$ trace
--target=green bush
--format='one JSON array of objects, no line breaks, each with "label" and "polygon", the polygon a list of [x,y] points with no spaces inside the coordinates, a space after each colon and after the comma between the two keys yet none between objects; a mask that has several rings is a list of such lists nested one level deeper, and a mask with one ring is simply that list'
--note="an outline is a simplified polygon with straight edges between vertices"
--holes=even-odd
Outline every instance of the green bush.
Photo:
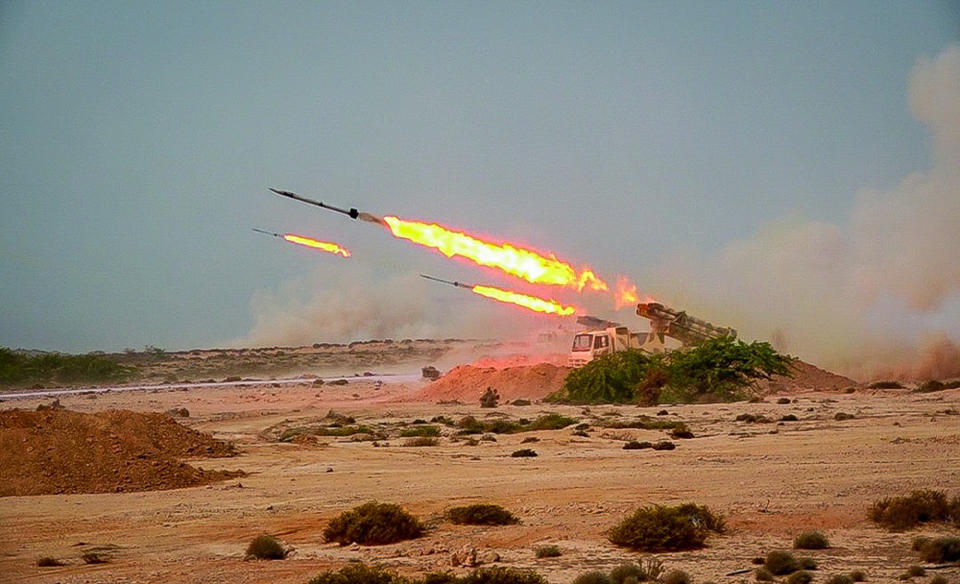
[{"label": "green bush", "polygon": [[790,374],[790,359],[777,353],[768,343],[755,342],[748,344],[728,338],[710,340],[690,349],[653,355],[637,350],[632,350],[601,356],[569,374],[562,389],[549,397],[548,401],[563,401],[575,403],[623,403],[638,402],[648,406],[663,401],[694,402],[706,398],[728,401],[741,398],[741,390],[757,379]]},{"label": "green bush", "polygon": [[960,537],[950,536],[946,536],[924,540],[917,551],[919,551],[924,561],[934,563],[942,563],[960,560]]},{"label": "green bush", "polygon": [[525,430],[535,431],[542,430],[556,430],[565,428],[576,423],[575,419],[554,413],[550,413],[539,417],[528,425],[526,426]]},{"label": "green bush", "polygon": [[451,508],[447,512],[447,516],[453,524],[470,525],[505,525],[518,523],[518,519],[511,513],[499,505],[491,504],[475,504]]},{"label": "green bush", "polygon": [[408,513],[398,505],[371,501],[334,517],[324,530],[323,535],[326,542],[336,542],[343,546],[355,543],[366,545],[380,545],[420,537],[423,532],[423,527],[417,519]]},{"label": "green bush", "polygon": [[821,549],[825,549],[830,547],[828,540],[824,534],[818,531],[812,531],[799,534],[795,537],[793,544],[794,549],[805,549],[810,550]]},{"label": "green bush", "polygon": [[869,512],[869,517],[875,522],[893,531],[900,531],[912,528],[919,524],[934,521],[946,520],[950,517],[951,509],[943,492],[932,490],[918,490],[905,497],[890,497],[874,502]]},{"label": "green bush", "polygon": [[549,558],[558,557],[562,555],[560,548],[556,545],[545,545],[539,546],[534,549],[535,557],[539,559],[545,558]]},{"label": "green bush", "polygon": [[400,437],[436,437],[440,436],[440,428],[436,426],[422,425],[417,425],[403,429],[400,433]]},{"label": "green bush", "polygon": [[29,355],[0,346],[0,386],[22,386],[39,383],[92,383],[123,382],[135,376],[136,368],[122,365],[106,357],[98,355],[69,355],[57,353],[45,353],[37,355]]},{"label": "green bush", "polygon": [[592,571],[581,574],[574,579],[572,584],[612,584],[610,577],[606,574],[600,571]]},{"label": "green bush", "polygon": [[802,570],[793,573],[785,580],[786,584],[809,584],[813,580],[813,576],[809,572]]},{"label": "green bush", "polygon": [[692,504],[687,504],[670,507],[657,505],[640,508],[608,532],[607,537],[613,544],[641,551],[673,551],[697,549],[702,547],[709,531],[718,531],[722,529],[723,520],[721,516],[713,514],[708,508]]},{"label": "green bush", "polygon": [[269,535],[261,535],[254,538],[247,547],[245,556],[248,558],[266,560],[271,560],[284,559],[286,556],[286,551],[279,540]]},{"label": "green bush", "polygon": [[768,553],[764,562],[764,566],[772,575],[783,575],[793,573],[800,569],[800,565],[796,558],[790,552],[778,550],[775,550]]}]

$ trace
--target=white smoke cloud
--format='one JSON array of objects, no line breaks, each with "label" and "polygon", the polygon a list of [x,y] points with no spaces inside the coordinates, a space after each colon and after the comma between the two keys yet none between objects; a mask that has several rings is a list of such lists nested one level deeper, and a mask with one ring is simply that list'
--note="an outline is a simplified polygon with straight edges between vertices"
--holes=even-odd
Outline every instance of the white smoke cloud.
[{"label": "white smoke cloud", "polygon": [[933,144],[932,167],[909,175],[888,193],[868,189],[858,194],[850,220],[840,223],[787,220],[773,225],[749,239],[733,242],[710,258],[684,252],[647,280],[681,282],[683,287],[661,292],[692,310],[701,309],[722,322],[738,323],[745,337],[773,339],[791,353],[862,379],[883,375],[911,378],[960,376],[960,349],[955,342],[960,335],[960,47],[952,46],[932,60],[919,60],[910,79],[910,104],[914,116],[930,128]]}]

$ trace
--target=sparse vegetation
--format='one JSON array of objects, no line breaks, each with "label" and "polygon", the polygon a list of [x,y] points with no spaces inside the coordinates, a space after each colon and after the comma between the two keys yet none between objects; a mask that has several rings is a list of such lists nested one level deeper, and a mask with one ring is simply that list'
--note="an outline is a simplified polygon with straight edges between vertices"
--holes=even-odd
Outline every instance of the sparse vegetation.
[{"label": "sparse vegetation", "polygon": [[606,573],[599,571],[591,571],[579,575],[574,579],[572,584],[613,584],[610,578]]},{"label": "sparse vegetation", "polygon": [[830,577],[826,582],[826,584],[853,584],[854,580],[850,575],[844,574],[838,574]]},{"label": "sparse vegetation", "polygon": [[685,572],[681,570],[672,570],[665,575],[662,580],[663,584],[690,584],[691,582],[690,576]]},{"label": "sparse vegetation", "polygon": [[562,555],[560,548],[556,545],[551,544],[549,545],[544,545],[534,548],[535,557],[539,559],[558,557]]},{"label": "sparse vegetation", "polygon": [[416,425],[411,427],[405,428],[400,432],[400,437],[436,437],[440,436],[440,428],[436,426],[424,425]]},{"label": "sparse vegetation", "polygon": [[522,431],[556,430],[565,428],[577,422],[575,419],[554,413],[550,413],[539,417],[532,422],[526,425]]},{"label": "sparse vegetation", "polygon": [[336,542],[342,545],[357,543],[363,545],[380,545],[420,537],[423,532],[423,527],[418,520],[396,504],[382,503],[371,501],[334,517],[324,530],[323,535],[326,542]]},{"label": "sparse vegetation", "polygon": [[813,576],[808,572],[804,570],[798,570],[800,571],[793,572],[785,581],[786,584],[809,584],[813,580]]},{"label": "sparse vegetation", "polygon": [[926,575],[926,571],[925,568],[919,565],[911,565],[906,572],[907,577],[921,577]]},{"label": "sparse vegetation", "polygon": [[519,523],[518,519],[510,512],[501,506],[493,504],[474,504],[472,505],[462,506],[449,509],[446,514],[450,521],[455,524],[468,525],[505,525]]},{"label": "sparse vegetation", "polygon": [[714,513],[706,507],[693,504],[684,504],[675,506],[663,506],[657,505],[640,508],[608,532],[607,537],[613,544],[641,551],[676,551],[702,548],[709,531],[722,532],[724,528],[724,520],[722,516]]},{"label": "sparse vegetation", "polygon": [[69,355],[57,353],[46,353],[35,355],[26,354],[0,346],[0,386],[16,387],[48,383],[96,383],[119,382],[125,381],[135,376],[136,368],[122,365],[104,356],[98,355]]},{"label": "sparse vegetation", "polygon": [[935,538],[924,538],[917,546],[915,542],[914,550],[919,551],[924,561],[934,563],[938,563],[951,562],[960,560],[960,537],[952,536],[944,536]]},{"label": "sparse vegetation", "polygon": [[519,458],[520,457],[536,457],[539,455],[532,449],[527,448],[521,449],[515,451],[511,453],[511,457]]},{"label": "sparse vegetation", "polygon": [[402,446],[407,447],[429,447],[439,445],[439,439],[434,437],[422,436],[413,438],[409,438],[402,443]]},{"label": "sparse vegetation", "polygon": [[644,449],[653,448],[653,443],[646,441],[636,441],[635,440],[626,442],[623,446],[623,449],[628,450],[640,449]]},{"label": "sparse vegetation", "polygon": [[853,582],[862,582],[866,581],[866,574],[861,570],[854,570],[849,573],[849,576]]},{"label": "sparse vegetation", "polygon": [[774,580],[774,576],[770,571],[763,567],[759,567],[754,572],[754,576],[757,581],[765,582],[769,582]]},{"label": "sparse vegetation", "polygon": [[501,398],[499,392],[495,389],[488,387],[483,395],[481,396],[479,401],[482,408],[496,408],[498,405]]},{"label": "sparse vegetation", "polygon": [[684,423],[680,422],[673,428],[670,434],[673,438],[682,439],[690,439],[694,438],[694,434]]},{"label": "sparse vegetation", "polygon": [[930,490],[918,490],[905,497],[889,497],[874,502],[869,512],[869,517],[875,522],[893,531],[901,531],[912,528],[919,524],[934,521],[945,521],[950,518],[952,502],[948,503],[946,496],[942,491]]},{"label": "sparse vegetation", "polygon": [[511,568],[498,567],[480,568],[460,577],[447,573],[432,572],[418,578],[407,578],[381,566],[370,566],[363,563],[351,563],[337,571],[327,570],[310,579],[307,584],[547,584],[546,580],[536,572]]},{"label": "sparse vegetation", "polygon": [[768,553],[765,559],[764,566],[770,573],[776,576],[790,574],[800,569],[800,565],[796,558],[790,552],[779,550],[775,550]]},{"label": "sparse vegetation", "polygon": [[931,578],[928,584],[950,584],[946,577],[940,574],[937,574]]},{"label": "sparse vegetation", "polygon": [[804,532],[796,536],[793,543],[794,549],[803,549],[808,550],[825,549],[830,547],[829,542],[825,535],[818,531],[812,531],[808,532]]},{"label": "sparse vegetation", "polygon": [[870,384],[868,386],[869,389],[902,389],[905,387],[900,383],[896,381],[889,380],[891,381],[877,381]]},{"label": "sparse vegetation", "polygon": [[36,565],[39,567],[51,567],[62,566],[65,564],[58,559],[51,557],[46,556],[38,558]]},{"label": "sparse vegetation", "polygon": [[673,450],[677,447],[675,444],[669,441],[660,441],[655,443],[650,447],[654,450],[662,451],[663,450]]},{"label": "sparse vegetation", "polygon": [[852,414],[843,412],[837,412],[833,418],[837,421],[844,421],[853,419],[856,417]]},{"label": "sparse vegetation", "polygon": [[261,535],[256,537],[251,541],[246,550],[245,555],[246,559],[275,560],[286,558],[286,551],[280,541],[275,537],[268,535]]}]

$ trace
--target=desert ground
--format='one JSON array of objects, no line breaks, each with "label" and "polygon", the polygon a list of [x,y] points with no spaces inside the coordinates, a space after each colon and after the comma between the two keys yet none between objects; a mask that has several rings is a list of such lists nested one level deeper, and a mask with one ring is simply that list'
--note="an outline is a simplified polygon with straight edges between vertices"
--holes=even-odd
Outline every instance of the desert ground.
[{"label": "desert ground", "polygon": [[[908,566],[923,563],[910,548],[915,535],[957,534],[952,525],[930,524],[904,534],[882,530],[866,517],[874,500],[928,488],[960,495],[960,388],[930,393],[873,389],[822,374],[820,382],[768,383],[762,401],[649,407],[555,405],[540,401],[557,382],[545,367],[489,358],[476,343],[446,343],[395,343],[266,351],[264,355],[284,353],[269,375],[305,374],[302,382],[146,390],[61,396],[60,405],[68,411],[92,413],[116,410],[163,412],[183,408],[177,423],[237,445],[237,457],[188,459],[186,463],[214,471],[242,471],[246,474],[191,487],[161,490],[7,496],[0,499],[0,581],[74,584],[111,582],[304,583],[320,571],[358,560],[380,563],[407,574],[453,569],[450,556],[470,547],[497,565],[535,569],[553,584],[569,584],[578,574],[646,556],[613,546],[603,533],[642,505],[694,502],[725,514],[729,528],[698,551],[657,554],[667,568],[687,571],[695,582],[754,582],[751,560],[775,549],[789,549],[796,533],[816,529],[828,535],[830,549],[800,552],[819,563],[814,582],[859,568],[870,582],[896,582]],[[322,531],[331,516],[370,500],[400,504],[430,526],[424,537],[391,545],[343,547],[323,542]],[[574,428],[467,437],[439,421],[440,441],[434,446],[407,447],[399,431],[437,418],[532,419],[547,413],[561,413],[589,426],[584,435],[574,435]],[[168,382],[265,373],[255,362],[209,360],[225,353],[201,351],[156,362],[154,377]],[[455,526],[443,517],[447,507],[474,502],[498,503],[520,517],[517,525],[487,527]],[[431,363],[449,371],[458,360],[487,366],[457,369],[437,381],[396,382],[367,380],[362,373],[414,372]],[[272,533],[296,550],[281,561],[243,561],[245,548],[254,536]],[[643,417],[684,421],[695,434],[691,439],[671,439],[666,431],[608,427]],[[319,436],[296,431],[329,421],[332,411],[370,429],[369,435]],[[3,400],[0,410],[31,410],[51,404],[52,397]],[[675,451],[623,450],[626,440],[674,441]],[[497,408],[481,408],[477,398],[485,384],[499,389],[504,397]],[[319,384],[310,375],[357,373],[345,385]],[[562,556],[537,560],[532,548],[546,544],[559,545]],[[110,561],[89,566],[79,559],[85,550],[99,553]],[[960,582],[960,566],[930,571]],[[62,559],[63,567],[37,567],[38,557]],[[537,458],[510,457],[518,448],[534,448]],[[340,351],[315,368],[317,351]],[[762,416],[762,422],[736,421],[744,413]],[[525,397],[530,405],[506,404]],[[779,421],[792,413],[797,421]]]}]

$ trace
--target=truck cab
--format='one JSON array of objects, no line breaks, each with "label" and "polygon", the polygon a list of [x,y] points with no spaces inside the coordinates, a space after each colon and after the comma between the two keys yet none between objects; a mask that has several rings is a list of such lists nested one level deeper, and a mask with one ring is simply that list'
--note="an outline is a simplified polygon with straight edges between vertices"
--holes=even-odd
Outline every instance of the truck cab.
[{"label": "truck cab", "polygon": [[579,367],[603,355],[639,348],[651,352],[657,352],[658,348],[662,352],[662,343],[655,343],[656,339],[650,339],[651,335],[645,332],[630,332],[625,326],[617,326],[603,329],[584,331],[575,335],[568,359],[568,365],[575,367]]}]

